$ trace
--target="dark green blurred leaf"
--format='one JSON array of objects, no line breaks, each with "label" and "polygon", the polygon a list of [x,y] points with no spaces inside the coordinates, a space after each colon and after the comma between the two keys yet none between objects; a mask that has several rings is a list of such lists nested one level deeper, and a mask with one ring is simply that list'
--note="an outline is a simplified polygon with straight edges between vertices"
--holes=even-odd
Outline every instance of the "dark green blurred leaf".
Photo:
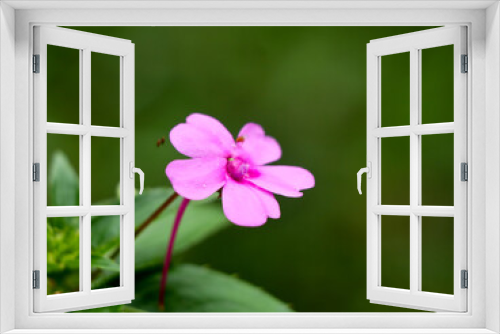
[{"label": "dark green blurred leaf", "polygon": [[[223,214],[221,205],[210,199],[203,201],[194,201],[190,203],[181,223],[174,248],[175,256],[202,241],[221,229],[230,225]],[[164,254],[180,200],[176,200],[136,238],[136,269],[162,264]],[[93,217],[92,224],[92,245],[93,253],[102,255],[107,254],[119,246],[119,231],[113,227],[114,216]],[[142,224],[163,202],[173,194],[173,190],[168,188],[157,188],[153,189],[145,189],[142,195],[136,195],[135,204],[135,220],[136,228]]]},{"label": "dark green blurred leaf", "polygon": [[91,243],[92,253],[97,255],[105,255],[111,253],[115,248],[119,247],[120,241],[120,216],[97,216],[91,218]]},{"label": "dark green blurred leaf", "polygon": [[[93,252],[97,254],[105,254],[117,248],[119,244],[119,231],[116,230],[113,225],[113,221],[116,220],[116,216],[97,216],[92,218],[92,233],[93,237],[91,241]],[[142,195],[135,194],[135,222],[136,228],[142,224],[173,192],[173,190],[169,188],[157,188],[153,189],[145,189]],[[111,199],[99,205],[119,205],[119,200],[117,199]]]},{"label": "dark green blurred leaf", "polygon": [[[105,254],[111,252],[119,246],[119,232],[113,227],[113,222],[117,218],[113,216],[97,216],[92,218],[92,241],[91,239],[93,253],[98,254]],[[166,188],[162,189],[158,188],[159,189],[145,189],[142,195],[136,194],[135,201],[135,222],[136,228],[142,224],[174,191]],[[119,200],[117,199],[111,199],[99,205],[119,205]]]},{"label": "dark green blurred leaf", "polygon": [[[145,188],[142,195],[136,193],[135,200],[135,222],[136,228],[142,224],[147,218],[153,214],[158,207],[163,203],[172,195],[174,191],[170,188]],[[172,207],[178,206],[178,204],[172,203],[170,207],[166,210],[172,210]]]},{"label": "dark green blurred leaf", "polygon": [[100,256],[92,254],[91,258],[92,264],[92,269],[97,269],[97,268],[115,272],[119,273],[120,271],[120,265],[111,259],[108,258],[103,256]]},{"label": "dark green blurred leaf", "polygon": [[[173,255],[175,256],[187,250],[222,229],[231,226],[225,217],[219,203],[211,200],[192,202],[187,209],[180,225],[174,247],[174,251]],[[169,209],[165,211],[142,232],[136,239],[136,270],[148,267],[162,265],[167,245],[176,213],[180,200],[176,200]],[[149,197],[157,197],[162,193],[166,194],[164,190],[153,190],[147,193],[144,190],[141,201],[136,202],[136,217],[143,214],[142,206],[139,203],[149,202]],[[166,198],[164,195],[158,198]]]},{"label": "dark green blurred leaf", "polygon": [[[196,245],[220,230],[231,225],[224,216],[219,202],[214,200],[217,195],[206,200],[191,202],[187,209],[180,226],[175,243],[173,256],[176,256]],[[135,239],[135,267],[137,271],[153,267],[160,267],[163,262],[175,215],[181,200],[177,199]],[[93,229],[92,235],[97,235],[92,241],[93,255],[108,255],[119,246],[119,232],[111,227],[113,216],[105,217],[95,217],[98,223],[92,222]],[[168,188],[157,188],[153,189],[145,189],[142,195],[136,195],[135,223],[137,228],[168,198],[173,194],[173,190]],[[99,287],[113,279],[117,275],[112,272],[103,273],[93,281],[93,286]]]},{"label": "dark green blurred leaf", "polygon": [[[165,298],[165,312],[291,312],[290,307],[263,290],[234,276],[229,275],[201,266],[190,264],[183,264],[172,268],[169,274]],[[158,310],[158,295],[160,279],[160,274],[146,276],[147,277],[136,282],[136,297],[131,306],[153,312]]]},{"label": "dark green blurred leaf", "polygon": [[78,175],[72,167],[67,157],[60,151],[56,151],[52,157],[51,167],[49,179],[50,180],[48,192],[49,192],[48,201],[50,206],[68,206],[79,205],[79,182]]}]

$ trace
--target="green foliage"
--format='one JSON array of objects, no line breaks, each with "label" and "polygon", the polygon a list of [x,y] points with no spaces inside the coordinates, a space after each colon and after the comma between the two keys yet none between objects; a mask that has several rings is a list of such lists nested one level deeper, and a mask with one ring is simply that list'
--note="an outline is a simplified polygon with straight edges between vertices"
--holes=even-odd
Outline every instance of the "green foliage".
[{"label": "green foliage", "polygon": [[59,224],[55,222],[68,222],[75,221],[78,223],[78,218],[71,217],[64,220],[60,219],[48,219],[47,228],[47,242],[48,246],[47,263],[47,270],[50,272],[54,272],[68,270],[78,270],[79,266],[79,255],[78,251],[79,239],[79,233],[77,224]]},{"label": "green foliage", "polygon": [[[173,267],[169,273],[167,288],[165,292],[165,312],[290,312],[291,310],[287,305],[259,288],[236,277],[225,274],[206,267],[190,264],[183,264]],[[153,312],[158,310],[158,294],[160,277],[159,273],[137,281],[137,287],[136,300],[133,301],[132,306],[139,306],[147,311]]]},{"label": "green foliage", "polygon": [[101,269],[110,271],[118,273],[120,272],[120,265],[115,261],[107,257],[99,256],[93,254],[91,255],[92,267],[94,269]]},{"label": "green foliage", "polygon": [[[178,264],[172,266],[169,276],[165,299],[166,303],[166,312],[287,312],[291,310],[288,306],[263,290],[237,278],[208,268],[190,264]],[[174,219],[180,199],[177,199],[155,219],[136,237],[135,248],[136,270],[136,297],[132,304],[107,307],[89,310],[91,312],[158,312],[158,297],[161,269]],[[48,241],[47,268],[50,280],[48,293],[61,293],[79,290],[79,220],[76,216],[68,218],[52,218],[48,220]],[[118,286],[120,269],[119,260],[120,230],[119,216],[98,216],[91,219],[91,257],[93,276],[92,289]],[[174,260],[179,261],[179,255],[205,240],[217,232],[231,225],[224,216],[216,195],[204,201],[193,201],[186,211],[179,229],[174,249]],[[51,166],[51,181],[49,191],[52,195],[50,205],[78,205],[78,177],[65,155],[59,152],[54,155]],[[144,189],[143,195],[136,195],[135,212],[136,229],[149,217],[173,194],[173,190],[165,188]],[[114,205],[119,203],[118,198],[106,200],[99,204]]]},{"label": "green foliage", "polygon": [[[47,260],[48,282],[47,286],[48,294],[77,291],[79,287],[79,217],[55,217],[47,219]],[[50,164],[48,188],[48,206],[66,206],[79,204],[79,181],[77,175],[66,156],[61,152],[57,150],[52,157]]]},{"label": "green foliage", "polygon": [[[190,264],[181,264],[171,268],[165,293],[165,312],[292,312],[290,307],[261,289],[234,276],[225,274],[206,267]],[[144,272],[136,282],[136,294],[132,304],[107,307],[90,310],[92,312],[158,312],[158,298],[159,284],[161,276],[159,272]]]},{"label": "green foliage", "polygon": [[51,166],[49,173],[48,198],[49,205],[60,206],[70,206],[79,204],[79,181],[78,176],[65,155],[60,151],[56,151],[52,157]]},{"label": "green foliage", "polygon": [[[224,216],[219,204],[210,199],[203,201],[191,203],[184,216],[176,239],[173,256],[179,255],[223,228],[228,227],[229,223]],[[172,227],[179,201],[177,199],[169,208],[161,213],[136,239],[136,250],[135,254],[136,264],[136,269],[140,269],[162,265],[165,251]],[[93,253],[104,255],[114,251],[119,245],[119,230],[115,229],[112,222],[117,217],[109,216],[93,217],[92,226],[92,245]],[[156,188],[152,189],[145,189],[142,195],[136,195],[135,216],[136,228],[140,226],[163,202],[173,194],[173,190],[165,188]]]},{"label": "green foliage", "polygon": [[[178,231],[173,254],[174,258],[220,230],[231,225],[224,216],[219,204],[210,199],[191,203],[186,212]],[[160,214],[135,240],[135,264],[136,272],[144,269],[155,268],[159,271],[163,263],[166,249],[179,201],[177,199],[171,206]],[[105,257],[113,253],[119,246],[119,230],[113,227],[113,221],[116,217],[111,216],[93,217],[92,226],[92,250],[93,254]],[[173,193],[172,189],[163,188],[148,189],[146,188],[142,195],[136,195],[135,212],[136,229]],[[117,279],[117,272],[104,272],[92,282],[93,288],[105,287],[111,281]]]},{"label": "green foliage", "polygon": [[[194,202],[189,205],[182,220],[174,246],[173,255],[174,257],[189,249],[200,242],[222,229],[230,225],[223,214],[219,203],[208,200],[198,203]],[[165,211],[141,234],[136,239],[136,269],[140,269],[162,265],[166,249],[179,201],[179,200],[172,204],[173,208]],[[144,191],[143,195],[138,197],[136,201],[136,223],[137,221],[137,215],[145,213],[142,208],[147,206],[140,204],[152,202],[154,198],[166,199],[166,196],[157,196],[163,193],[167,193],[162,189],[155,189],[150,192]],[[171,189],[166,192],[171,193]]]},{"label": "green foliage", "polygon": [[67,218],[47,218],[47,262],[48,280],[47,289],[48,294],[77,291],[79,288],[79,219],[75,217]]}]

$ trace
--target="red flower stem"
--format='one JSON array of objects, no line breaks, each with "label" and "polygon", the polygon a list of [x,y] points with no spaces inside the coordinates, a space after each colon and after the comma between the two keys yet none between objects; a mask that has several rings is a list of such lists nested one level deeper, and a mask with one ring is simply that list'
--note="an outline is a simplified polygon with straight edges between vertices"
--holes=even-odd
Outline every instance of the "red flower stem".
[{"label": "red flower stem", "polygon": [[163,267],[162,276],[160,287],[159,298],[159,307],[160,311],[164,311],[164,299],[166,283],[167,277],[172,255],[173,247],[179,226],[185,211],[190,201],[189,199],[183,198],[178,210],[174,223],[170,237],[169,243],[168,245]]}]

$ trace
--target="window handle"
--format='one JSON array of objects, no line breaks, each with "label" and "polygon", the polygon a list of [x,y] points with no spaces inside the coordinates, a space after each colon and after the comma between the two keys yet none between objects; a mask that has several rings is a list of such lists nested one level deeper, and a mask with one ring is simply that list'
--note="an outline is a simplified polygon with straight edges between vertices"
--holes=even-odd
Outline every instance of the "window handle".
[{"label": "window handle", "polygon": [[361,168],[357,173],[357,187],[359,194],[362,194],[361,186],[362,180],[362,174],[365,173],[367,174],[367,178],[370,179],[371,177],[371,162],[368,162],[368,166],[364,168]]},{"label": "window handle", "polygon": [[139,174],[140,180],[140,190],[139,192],[140,196],[143,192],[144,188],[144,172],[139,168],[134,167],[134,165],[132,161],[129,164],[129,169],[130,173],[129,175],[132,180],[134,177],[134,173],[135,173]]}]

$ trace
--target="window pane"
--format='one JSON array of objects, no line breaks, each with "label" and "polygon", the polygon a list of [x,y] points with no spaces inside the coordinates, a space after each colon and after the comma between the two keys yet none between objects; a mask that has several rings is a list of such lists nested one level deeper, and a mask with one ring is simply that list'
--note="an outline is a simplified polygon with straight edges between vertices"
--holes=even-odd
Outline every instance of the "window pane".
[{"label": "window pane", "polygon": [[441,134],[437,135],[428,135],[422,136],[422,149],[421,153],[422,159],[422,205],[431,205],[454,206],[454,186],[453,182],[454,178],[453,161],[454,156],[453,152],[454,140],[453,134]]},{"label": "window pane", "polygon": [[91,218],[91,248],[92,256],[91,260],[92,270],[92,289],[98,289],[116,287],[120,287],[120,236],[121,216],[97,216]]},{"label": "window pane", "polygon": [[409,205],[410,199],[410,144],[409,137],[392,137],[388,138],[382,138],[381,157],[381,178],[382,204],[387,205]]},{"label": "window pane", "polygon": [[79,190],[79,150],[80,140],[79,136],[73,135],[47,134],[47,175],[48,179],[47,188],[47,206],[76,206],[80,205]]},{"label": "window pane", "polygon": [[120,174],[121,170],[120,163],[120,155],[121,151],[120,144],[121,138],[93,137],[91,139],[91,201],[92,205],[108,205],[120,203]]},{"label": "window pane", "polygon": [[62,293],[75,292],[80,290],[79,281],[79,249],[80,247],[79,234],[80,217],[58,217],[56,218],[47,218],[47,294],[58,294]]},{"label": "window pane", "polygon": [[80,93],[80,50],[50,45],[47,45],[47,121],[52,122],[80,124],[80,103],[79,99]]},{"label": "window pane", "polygon": [[453,68],[454,64],[453,59],[453,45],[448,45],[435,48],[425,49],[421,50],[422,78],[421,90],[422,92],[422,123],[426,124],[428,123],[453,122],[454,118],[454,81]]},{"label": "window pane", "polygon": [[381,249],[382,257],[381,261],[382,273],[382,286],[405,289],[410,289],[410,221],[408,216],[381,216],[381,222],[382,226]]},{"label": "window pane", "polygon": [[398,126],[410,124],[410,52],[381,56],[381,118],[382,126]]},{"label": "window pane", "polygon": [[91,80],[92,84],[91,91],[91,123],[94,125],[120,127],[120,57],[101,53],[91,52]]},{"label": "window pane", "polygon": [[453,271],[454,267],[453,248],[454,219],[450,217],[422,217],[422,291],[453,294]]}]

